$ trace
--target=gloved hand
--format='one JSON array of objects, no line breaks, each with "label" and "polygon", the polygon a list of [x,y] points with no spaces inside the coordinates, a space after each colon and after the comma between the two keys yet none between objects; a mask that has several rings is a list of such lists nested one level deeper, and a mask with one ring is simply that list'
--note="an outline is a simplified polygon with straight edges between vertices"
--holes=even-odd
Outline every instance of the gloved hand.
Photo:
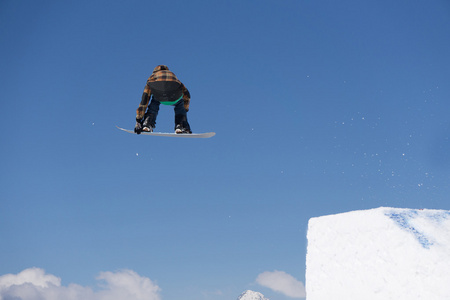
[{"label": "gloved hand", "polygon": [[142,123],[142,121],[140,121],[136,120],[136,124],[134,130],[134,131],[136,134],[140,134],[141,133],[143,128]]}]

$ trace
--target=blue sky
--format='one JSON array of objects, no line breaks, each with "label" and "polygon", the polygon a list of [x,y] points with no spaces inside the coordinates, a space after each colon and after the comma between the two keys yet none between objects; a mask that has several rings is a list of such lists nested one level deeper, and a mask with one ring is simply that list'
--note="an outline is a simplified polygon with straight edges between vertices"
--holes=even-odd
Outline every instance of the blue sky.
[{"label": "blue sky", "polygon": [[[158,283],[162,299],[234,299],[246,289],[257,290],[272,300],[289,298],[255,282],[259,274],[279,270],[304,283],[307,221],[310,217],[381,206],[450,209],[450,125],[448,117],[450,106],[450,4],[446,1],[242,1],[177,1],[3,1],[0,5],[0,61],[2,145],[0,149],[1,168],[0,209],[0,274],[15,274],[34,266],[63,279],[62,283],[95,286],[98,273],[129,269]],[[157,64],[167,64],[192,93],[191,108],[188,116],[193,132],[215,131],[217,135],[210,139],[176,139],[136,136],[116,130],[115,126],[133,129],[135,114],[147,78]],[[173,109],[161,106],[156,130],[173,130]]]}]

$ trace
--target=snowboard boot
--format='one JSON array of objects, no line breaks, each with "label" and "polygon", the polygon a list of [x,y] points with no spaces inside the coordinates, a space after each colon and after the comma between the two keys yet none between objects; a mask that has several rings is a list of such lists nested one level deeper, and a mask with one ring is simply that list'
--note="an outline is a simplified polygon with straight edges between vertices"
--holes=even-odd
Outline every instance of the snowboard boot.
[{"label": "snowboard boot", "polygon": [[175,133],[178,134],[190,134],[192,133],[189,123],[188,124],[186,115],[175,115]]},{"label": "snowboard boot", "polygon": [[175,129],[175,133],[178,134],[191,134],[192,132],[188,129],[184,127],[183,128],[181,124],[177,124],[179,125],[176,125]]},{"label": "snowboard boot", "polygon": [[150,124],[149,126],[144,126],[142,129],[142,131],[147,132],[153,132],[154,126],[153,128]]},{"label": "snowboard boot", "polygon": [[155,127],[155,119],[153,114],[149,114],[147,115],[146,115],[143,122],[143,126],[142,131],[147,132],[153,132],[153,130]]}]

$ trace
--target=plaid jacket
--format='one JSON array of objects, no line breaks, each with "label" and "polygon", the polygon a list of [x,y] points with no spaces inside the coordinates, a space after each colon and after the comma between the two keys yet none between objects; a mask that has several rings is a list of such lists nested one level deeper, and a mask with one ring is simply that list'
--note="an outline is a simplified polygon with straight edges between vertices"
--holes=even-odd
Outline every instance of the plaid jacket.
[{"label": "plaid jacket", "polygon": [[187,88],[178,79],[174,73],[168,70],[158,70],[153,72],[151,76],[148,79],[142,97],[142,99],[136,112],[136,120],[140,122],[143,118],[149,103],[152,93],[150,86],[150,83],[155,82],[167,81],[168,82],[175,82],[180,84],[183,96],[184,106],[187,112],[189,110],[190,98],[190,94]]}]

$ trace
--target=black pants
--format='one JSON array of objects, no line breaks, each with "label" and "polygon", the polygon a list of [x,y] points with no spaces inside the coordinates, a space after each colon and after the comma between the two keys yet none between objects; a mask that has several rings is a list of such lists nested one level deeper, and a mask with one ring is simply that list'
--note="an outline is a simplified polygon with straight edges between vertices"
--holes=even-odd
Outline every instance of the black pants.
[{"label": "black pants", "polygon": [[[148,107],[144,117],[144,123],[155,127],[156,121],[160,106],[161,102],[157,101],[153,96]],[[190,129],[187,120],[187,113],[184,107],[184,102],[181,98],[178,102],[173,105],[175,114],[175,126],[181,124],[185,128]]]}]

